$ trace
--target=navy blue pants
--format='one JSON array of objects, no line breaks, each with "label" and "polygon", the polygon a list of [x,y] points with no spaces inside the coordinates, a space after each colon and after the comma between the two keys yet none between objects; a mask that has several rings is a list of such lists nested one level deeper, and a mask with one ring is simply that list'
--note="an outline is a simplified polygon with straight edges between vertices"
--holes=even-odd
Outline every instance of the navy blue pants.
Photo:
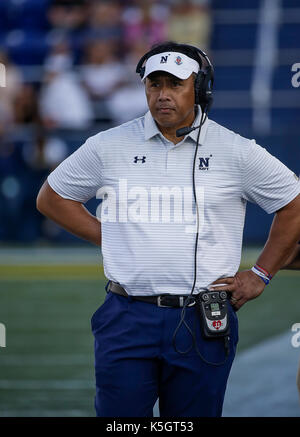
[{"label": "navy blue pants", "polygon": [[[180,319],[181,308],[162,308],[150,303],[141,302],[109,292],[104,302],[92,316],[91,323],[95,341],[95,365],[96,385],[95,408],[98,417],[152,417],[154,403],[159,398],[160,417],[214,417],[221,416],[223,402],[227,381],[234,356],[238,339],[238,323],[236,314],[231,306],[229,311],[231,331],[230,342],[230,353],[225,364],[218,366],[209,365],[201,359],[194,348],[184,355],[177,352],[173,347],[172,338]],[[217,363],[223,361],[225,356],[223,339],[204,340],[201,334],[199,317],[194,306],[186,309],[185,321],[193,331],[194,324],[198,348],[206,360]],[[181,351],[186,351],[192,345],[192,337],[187,328],[183,325],[176,336],[176,347]]]}]

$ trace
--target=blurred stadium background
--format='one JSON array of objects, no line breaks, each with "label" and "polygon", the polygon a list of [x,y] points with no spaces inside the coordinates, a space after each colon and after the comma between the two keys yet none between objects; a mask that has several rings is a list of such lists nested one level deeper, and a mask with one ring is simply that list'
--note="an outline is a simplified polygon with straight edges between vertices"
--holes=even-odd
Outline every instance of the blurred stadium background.
[{"label": "blurred stadium background", "polygon": [[[6,87],[0,87],[0,319],[7,329],[7,347],[0,349],[0,416],[93,416],[94,377],[93,366],[93,344],[89,321],[92,314],[103,300],[105,282],[100,251],[66,233],[36,211],[35,201],[38,190],[51,170],[83,143],[88,136],[143,114],[147,110],[143,87],[134,71],[138,59],[154,43],[169,39],[197,45],[208,53],[215,67],[215,98],[210,118],[249,138],[254,138],[299,175],[300,169],[299,126],[300,118],[299,88],[292,86],[292,66],[300,61],[300,0],[110,0],[0,0],[0,63],[6,67]],[[299,415],[295,382],[299,352],[291,347],[289,339],[292,323],[300,322],[299,285],[299,272],[279,272],[261,298],[248,304],[239,311],[240,337],[238,356],[243,366],[234,373],[225,406],[226,415],[266,416],[279,415]],[[265,241],[272,218],[253,205],[248,205],[241,269],[250,266]],[[86,206],[95,214],[96,201],[92,200]],[[260,358],[263,367],[254,373],[253,368]],[[269,349],[258,349],[266,342],[275,341]],[[269,350],[264,359],[255,352]],[[254,388],[247,398],[248,387]]]}]

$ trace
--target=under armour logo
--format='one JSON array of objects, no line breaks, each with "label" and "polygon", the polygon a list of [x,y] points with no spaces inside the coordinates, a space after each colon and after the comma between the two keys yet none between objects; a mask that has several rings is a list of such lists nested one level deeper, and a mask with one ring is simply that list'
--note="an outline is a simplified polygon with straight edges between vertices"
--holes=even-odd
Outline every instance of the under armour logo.
[{"label": "under armour logo", "polygon": [[137,156],[135,156],[134,159],[134,163],[138,163],[140,161],[143,163],[147,162],[146,161],[146,157],[144,156],[141,158],[140,158]]},{"label": "under armour logo", "polygon": [[169,55],[165,56],[161,56],[160,64],[161,63],[162,64],[163,63],[167,63],[168,59],[168,57]]}]

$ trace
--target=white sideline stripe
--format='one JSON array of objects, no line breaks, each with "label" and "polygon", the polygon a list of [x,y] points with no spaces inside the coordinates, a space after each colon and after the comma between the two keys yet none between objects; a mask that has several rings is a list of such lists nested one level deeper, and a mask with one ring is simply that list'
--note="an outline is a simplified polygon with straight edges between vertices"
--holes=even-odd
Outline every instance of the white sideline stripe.
[{"label": "white sideline stripe", "polygon": [[95,385],[93,381],[87,380],[25,380],[0,380],[0,389],[11,390],[66,390],[90,390],[94,389]]},{"label": "white sideline stripe", "polygon": [[0,248],[0,264],[3,265],[46,265],[50,264],[59,265],[61,264],[66,265],[93,265],[102,264],[102,255],[100,250],[92,248],[73,247],[75,248]]}]

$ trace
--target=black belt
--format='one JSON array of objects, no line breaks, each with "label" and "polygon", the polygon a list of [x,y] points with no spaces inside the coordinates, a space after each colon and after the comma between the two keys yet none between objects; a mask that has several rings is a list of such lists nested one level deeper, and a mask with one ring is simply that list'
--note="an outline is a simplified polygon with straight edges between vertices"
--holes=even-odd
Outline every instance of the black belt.
[{"label": "black belt", "polygon": [[[189,307],[195,305],[195,299],[189,295],[180,295],[162,294],[164,295],[150,296],[130,296],[132,299],[144,302],[149,303],[155,304],[160,307],[183,307],[187,299],[191,301],[185,305]],[[127,297],[129,296],[125,289],[115,282],[109,281],[106,288],[107,290],[120,295]]]}]

